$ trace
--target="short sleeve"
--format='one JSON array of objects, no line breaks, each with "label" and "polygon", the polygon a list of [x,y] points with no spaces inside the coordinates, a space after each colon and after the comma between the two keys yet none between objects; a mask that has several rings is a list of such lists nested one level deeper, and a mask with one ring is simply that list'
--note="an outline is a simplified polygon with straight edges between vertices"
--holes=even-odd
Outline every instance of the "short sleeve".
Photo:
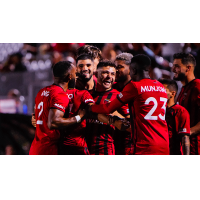
[{"label": "short sleeve", "polygon": [[125,104],[131,101],[133,101],[136,96],[137,96],[138,92],[137,91],[137,87],[133,84],[135,83],[131,82],[129,83],[125,86],[123,90],[117,97],[117,98],[121,103]]},{"label": "short sleeve", "polygon": [[67,107],[69,103],[69,99],[66,93],[54,93],[51,98],[50,103],[50,108],[52,108],[60,110],[64,112],[65,112],[65,110]]},{"label": "short sleeve", "polygon": [[91,95],[88,91],[87,92],[86,90],[82,96],[82,101],[84,104],[95,103],[95,101],[94,101],[92,96]]},{"label": "short sleeve", "polygon": [[183,109],[180,109],[176,116],[176,122],[177,130],[178,134],[190,134],[190,117],[188,112],[185,108],[181,108]]},{"label": "short sleeve", "polygon": [[129,108],[127,104],[124,105],[118,109],[118,111],[121,115],[125,116],[124,117],[129,115]]}]

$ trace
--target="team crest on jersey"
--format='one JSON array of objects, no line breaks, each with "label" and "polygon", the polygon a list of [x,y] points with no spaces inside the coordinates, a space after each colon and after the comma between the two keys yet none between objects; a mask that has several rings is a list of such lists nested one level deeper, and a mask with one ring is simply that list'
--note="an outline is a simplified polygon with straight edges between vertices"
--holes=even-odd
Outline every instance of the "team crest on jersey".
[{"label": "team crest on jersey", "polygon": [[123,96],[123,94],[121,92],[119,95],[119,98],[122,98]]},{"label": "team crest on jersey", "polygon": [[111,102],[110,99],[106,99],[105,98],[104,103],[108,103]]},{"label": "team crest on jersey", "polygon": [[49,96],[49,91],[43,91],[41,95],[41,96],[45,96],[45,97]]},{"label": "team crest on jersey", "polygon": [[62,105],[55,103],[54,105],[57,107],[65,110],[65,109]]},{"label": "team crest on jersey", "polygon": [[72,99],[73,98],[73,94],[67,94],[69,99]]}]

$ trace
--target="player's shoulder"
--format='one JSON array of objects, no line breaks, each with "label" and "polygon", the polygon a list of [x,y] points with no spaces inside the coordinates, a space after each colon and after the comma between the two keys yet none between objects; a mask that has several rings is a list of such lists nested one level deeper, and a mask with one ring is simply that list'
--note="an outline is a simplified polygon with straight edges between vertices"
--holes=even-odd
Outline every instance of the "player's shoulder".
[{"label": "player's shoulder", "polygon": [[112,89],[110,92],[114,94],[118,94],[121,93],[117,90],[113,88]]},{"label": "player's shoulder", "polygon": [[178,104],[175,104],[173,107],[174,110],[178,113],[186,113],[189,111],[185,110],[187,109],[182,106]]},{"label": "player's shoulder", "polygon": [[200,91],[200,79],[195,79],[192,83],[192,87],[194,87]]}]

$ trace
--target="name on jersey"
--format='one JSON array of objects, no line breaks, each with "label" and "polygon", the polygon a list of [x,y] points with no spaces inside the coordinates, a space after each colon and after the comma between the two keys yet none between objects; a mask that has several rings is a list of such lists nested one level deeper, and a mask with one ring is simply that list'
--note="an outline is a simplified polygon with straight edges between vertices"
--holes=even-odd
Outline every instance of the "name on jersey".
[{"label": "name on jersey", "polygon": [[55,106],[64,110],[65,110],[65,106],[64,108],[62,105],[55,103],[54,106]]},{"label": "name on jersey", "polygon": [[164,87],[158,86],[143,86],[145,87],[141,86],[141,92],[150,92],[154,91],[158,92],[162,92],[166,93],[166,89]]},{"label": "name on jersey", "polygon": [[45,96],[45,97],[49,96],[49,91],[43,91],[41,95],[41,96]]}]

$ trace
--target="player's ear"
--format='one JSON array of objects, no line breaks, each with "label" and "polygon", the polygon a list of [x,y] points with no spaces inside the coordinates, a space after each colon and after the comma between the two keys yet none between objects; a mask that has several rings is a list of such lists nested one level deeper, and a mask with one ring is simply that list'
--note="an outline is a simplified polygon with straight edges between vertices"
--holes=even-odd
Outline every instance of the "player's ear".
[{"label": "player's ear", "polygon": [[171,92],[172,96],[176,97],[174,96],[176,96],[176,92],[174,91]]},{"label": "player's ear", "polygon": [[191,71],[192,66],[191,65],[187,65],[186,68],[186,72]]},{"label": "player's ear", "polygon": [[63,78],[63,82],[67,82],[72,79],[72,74],[69,74]]}]

